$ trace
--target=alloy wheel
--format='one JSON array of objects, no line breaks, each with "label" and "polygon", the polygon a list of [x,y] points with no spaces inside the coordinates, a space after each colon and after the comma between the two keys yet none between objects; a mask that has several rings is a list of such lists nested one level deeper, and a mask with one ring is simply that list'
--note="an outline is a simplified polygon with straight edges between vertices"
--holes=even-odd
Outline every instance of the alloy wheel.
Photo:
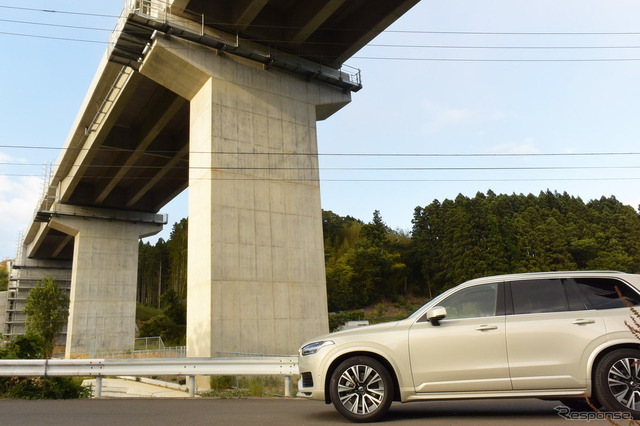
[{"label": "alloy wheel", "polygon": [[607,378],[607,382],[611,393],[619,403],[628,408],[634,410],[640,410],[640,366],[638,358],[629,358],[625,357],[620,359],[613,364],[609,370]]},{"label": "alloy wheel", "polygon": [[368,414],[375,411],[382,403],[385,395],[385,389],[383,380],[379,373],[371,367],[366,365],[359,364],[350,367],[344,371],[338,380],[338,395],[341,403],[346,409],[355,414],[362,415]]}]

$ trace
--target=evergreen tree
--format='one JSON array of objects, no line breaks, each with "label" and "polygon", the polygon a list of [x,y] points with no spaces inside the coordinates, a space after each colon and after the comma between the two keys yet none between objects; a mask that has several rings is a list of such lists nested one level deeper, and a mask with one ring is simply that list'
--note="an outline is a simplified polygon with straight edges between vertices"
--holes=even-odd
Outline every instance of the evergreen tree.
[{"label": "evergreen tree", "polygon": [[52,277],[45,277],[42,281],[37,283],[36,287],[30,291],[25,304],[24,313],[27,315],[26,326],[27,333],[33,333],[43,338],[44,354],[48,358],[52,355],[56,337],[67,323],[67,319],[69,311],[69,298]]},{"label": "evergreen tree", "polygon": [[0,262],[0,291],[6,291],[8,288],[8,268],[7,270],[8,262],[6,261],[2,261],[4,262]]},{"label": "evergreen tree", "polygon": [[640,264],[640,218],[634,209],[621,203],[613,197],[603,197],[585,204],[580,198],[545,190],[538,195],[497,195],[492,192],[478,194],[473,199],[460,195],[454,200],[435,201],[426,207],[417,207],[414,211],[412,239],[417,257],[414,264],[420,265],[423,280],[432,295],[468,279],[479,276],[508,273],[578,269],[612,269],[628,272],[638,272]]},{"label": "evergreen tree", "polygon": [[188,239],[188,218],[174,224],[169,240],[166,244],[168,261],[168,286],[174,290],[178,297],[186,299],[187,275]]}]

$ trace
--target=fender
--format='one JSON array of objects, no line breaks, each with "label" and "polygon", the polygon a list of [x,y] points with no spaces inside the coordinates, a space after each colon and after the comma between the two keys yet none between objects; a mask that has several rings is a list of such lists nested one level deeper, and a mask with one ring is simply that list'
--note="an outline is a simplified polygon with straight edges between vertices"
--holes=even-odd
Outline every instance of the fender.
[{"label": "fender", "polygon": [[592,395],[592,375],[596,359],[604,352],[612,348],[621,347],[627,347],[634,346],[640,350],[640,341],[629,332],[622,332],[616,332],[609,336],[609,340],[601,344],[594,349],[589,357],[586,367],[587,387],[587,395]]}]

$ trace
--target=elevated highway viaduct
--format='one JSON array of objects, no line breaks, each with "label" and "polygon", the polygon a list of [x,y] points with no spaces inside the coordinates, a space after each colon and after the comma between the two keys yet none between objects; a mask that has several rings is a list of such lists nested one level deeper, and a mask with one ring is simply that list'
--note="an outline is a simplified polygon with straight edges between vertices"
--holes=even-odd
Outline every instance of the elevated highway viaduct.
[{"label": "elevated highway viaduct", "polygon": [[157,213],[174,197],[189,186],[187,356],[209,357],[228,352],[293,353],[301,341],[328,330],[316,132],[316,121],[326,119],[350,102],[352,93],[362,88],[358,70],[347,71],[342,63],[418,2],[418,0],[173,0],[128,0],[104,57],[51,175],[49,187],[25,236],[12,276],[25,286],[47,273],[70,283],[71,304],[66,339],[66,357],[92,356],[101,351],[131,349],[134,338],[138,238],[159,232],[167,219]]}]

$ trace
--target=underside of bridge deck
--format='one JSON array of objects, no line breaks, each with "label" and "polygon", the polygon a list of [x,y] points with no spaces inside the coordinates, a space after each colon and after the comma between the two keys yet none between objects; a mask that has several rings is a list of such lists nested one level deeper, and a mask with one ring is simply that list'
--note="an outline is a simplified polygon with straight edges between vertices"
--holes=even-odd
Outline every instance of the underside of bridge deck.
[{"label": "underside of bridge deck", "polygon": [[118,100],[126,105],[117,105],[114,109],[118,115],[110,129],[102,129],[104,135],[100,147],[94,147],[91,157],[85,162],[75,178],[78,182],[74,191],[67,192],[64,202],[76,205],[87,205],[150,212],[155,212],[187,187],[188,169],[188,159],[187,155],[189,110],[187,101],[136,72]]},{"label": "underside of bridge deck", "polygon": [[173,0],[171,8],[175,11],[185,9],[204,15],[206,25],[220,29],[248,40],[252,40],[294,55],[327,65],[339,68],[344,62],[418,2],[419,0],[248,0],[222,1],[196,0]]}]

